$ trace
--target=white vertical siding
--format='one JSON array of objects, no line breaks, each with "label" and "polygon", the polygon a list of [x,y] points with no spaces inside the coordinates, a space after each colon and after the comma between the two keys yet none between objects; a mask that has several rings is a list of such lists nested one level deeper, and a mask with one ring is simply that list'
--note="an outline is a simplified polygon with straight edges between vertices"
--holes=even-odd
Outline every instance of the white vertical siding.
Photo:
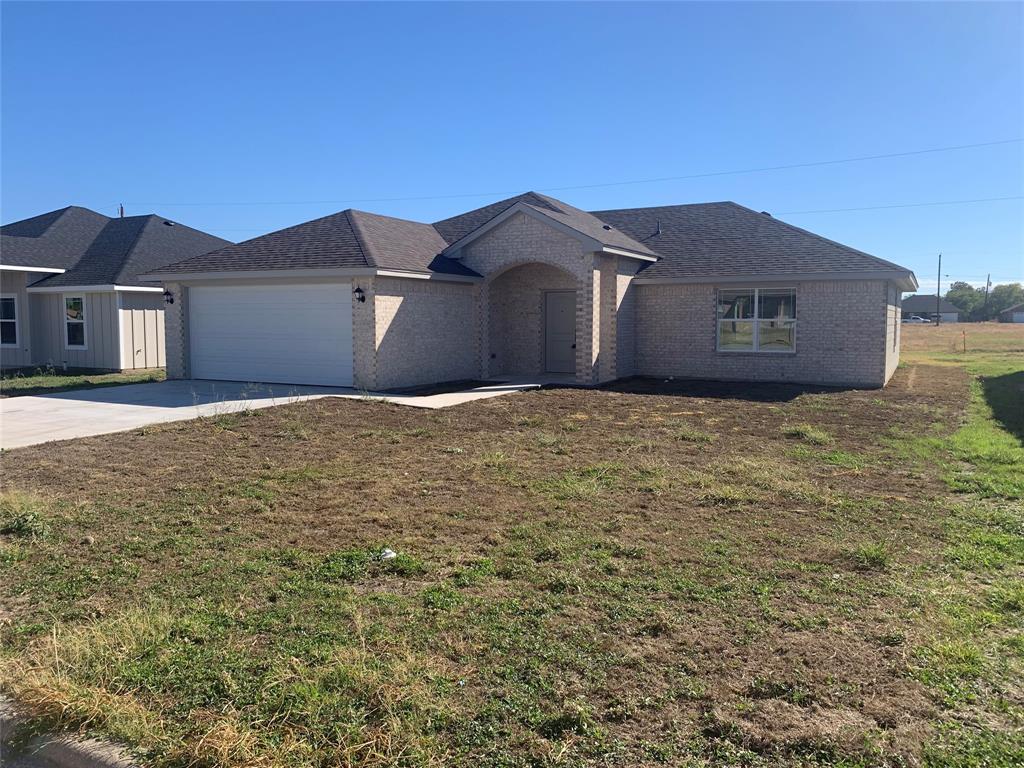
[{"label": "white vertical siding", "polygon": [[164,318],[164,303],[162,294],[147,292],[133,293],[124,291],[120,294],[121,342],[121,367],[125,369],[162,367],[166,366]]}]

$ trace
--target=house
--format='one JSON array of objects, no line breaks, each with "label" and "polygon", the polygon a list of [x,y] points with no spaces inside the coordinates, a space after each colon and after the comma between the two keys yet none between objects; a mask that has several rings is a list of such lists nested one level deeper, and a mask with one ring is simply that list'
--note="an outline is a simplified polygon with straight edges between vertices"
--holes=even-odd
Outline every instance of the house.
[{"label": "house", "polygon": [[523,377],[558,378],[588,386],[631,375],[812,383],[882,387],[897,367],[900,335],[900,291],[917,288],[916,278],[907,269],[730,202],[586,212],[545,195],[529,192],[430,224],[350,209],[162,267],[146,277],[163,283],[175,301],[167,307],[167,368],[170,377],[352,386],[372,391],[454,380]]},{"label": "house", "polygon": [[139,280],[139,274],[169,261],[192,256],[227,245],[226,241],[156,215],[111,218],[86,208],[72,206],[2,226],[0,236],[0,367],[44,366],[117,370],[164,366],[164,298],[160,287]]},{"label": "house", "polygon": [[[902,302],[903,320],[915,315],[921,317],[934,320],[936,315],[937,299],[936,295],[919,294],[903,297]],[[938,302],[938,309],[940,323],[957,323],[961,313],[960,309],[944,298],[940,298]]]},{"label": "house", "polygon": [[998,318],[999,322],[1010,323],[1024,323],[1024,303],[1020,303],[1007,308],[998,314]]}]

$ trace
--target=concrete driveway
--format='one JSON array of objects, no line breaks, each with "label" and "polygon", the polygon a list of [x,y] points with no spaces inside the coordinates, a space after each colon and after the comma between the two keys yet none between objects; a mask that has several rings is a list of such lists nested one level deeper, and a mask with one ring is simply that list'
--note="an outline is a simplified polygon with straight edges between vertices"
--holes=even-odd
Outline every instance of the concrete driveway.
[{"label": "concrete driveway", "polygon": [[325,397],[378,400],[411,407],[437,409],[529,390],[559,379],[542,377],[515,381],[499,381],[460,391],[429,395],[360,392],[351,388],[193,380],[179,380],[70,391],[46,395],[0,398],[0,449],[18,448],[47,442],[136,429],[147,425],[270,407]]},{"label": "concrete driveway", "polygon": [[0,399],[0,448],[9,449],[58,440],[129,430],[153,424],[269,407],[334,395],[359,396],[353,389],[286,385],[259,385],[218,381],[176,380],[160,382],[107,387],[35,396],[20,396]]}]

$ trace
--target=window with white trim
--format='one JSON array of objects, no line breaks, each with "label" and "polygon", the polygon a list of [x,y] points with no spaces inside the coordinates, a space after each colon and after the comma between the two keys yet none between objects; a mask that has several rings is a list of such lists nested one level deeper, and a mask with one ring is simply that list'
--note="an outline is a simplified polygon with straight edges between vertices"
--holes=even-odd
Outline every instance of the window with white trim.
[{"label": "window with white trim", "polygon": [[84,296],[77,296],[64,296],[64,318],[66,347],[70,349],[86,349],[86,313]]},{"label": "window with white trim", "polygon": [[0,299],[0,346],[9,347],[14,347],[18,345],[19,341],[18,313],[17,298],[15,294],[1,294]]},{"label": "window with white trim", "polygon": [[796,311],[796,288],[744,288],[740,289],[719,289],[718,294],[718,329],[717,350],[724,352],[745,352],[790,353],[795,351]]}]

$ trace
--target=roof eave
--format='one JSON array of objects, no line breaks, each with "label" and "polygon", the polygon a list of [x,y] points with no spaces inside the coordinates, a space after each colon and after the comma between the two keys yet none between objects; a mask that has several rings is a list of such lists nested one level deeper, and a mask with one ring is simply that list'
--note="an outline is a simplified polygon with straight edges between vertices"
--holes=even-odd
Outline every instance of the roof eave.
[{"label": "roof eave", "polygon": [[40,273],[61,274],[67,271],[64,269],[44,267],[22,266],[18,265],[0,264],[0,271],[31,272]]},{"label": "roof eave", "polygon": [[714,274],[673,277],[643,277],[643,272],[632,281],[641,285],[670,284],[741,284],[795,282],[866,280],[884,280],[893,282],[902,290],[915,290],[918,284],[916,277],[912,271],[900,272],[884,270],[875,271],[823,272],[763,273],[731,274]]}]

